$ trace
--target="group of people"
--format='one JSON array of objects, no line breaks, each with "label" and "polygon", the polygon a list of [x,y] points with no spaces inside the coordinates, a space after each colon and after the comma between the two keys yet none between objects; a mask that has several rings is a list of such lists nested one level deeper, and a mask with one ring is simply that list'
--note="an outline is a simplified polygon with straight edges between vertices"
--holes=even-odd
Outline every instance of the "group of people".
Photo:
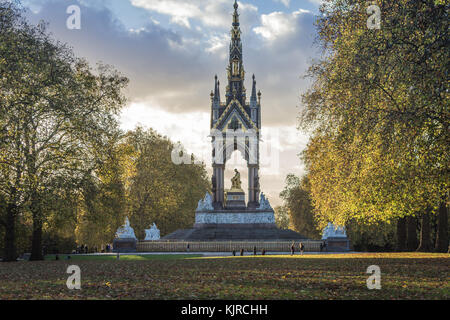
[{"label": "group of people", "polygon": [[[90,252],[88,246],[84,244],[82,245],[77,247],[72,253],[81,254],[86,254]],[[104,249],[102,245],[101,253],[110,253],[112,248],[110,244],[107,244]],[[99,252],[98,249],[98,247],[94,247],[92,252],[96,253]]]},{"label": "group of people", "polygon": [[[255,245],[253,248],[253,254],[256,255],[257,255],[257,249]],[[243,256],[245,251],[242,247],[240,250],[240,256]],[[261,251],[261,255],[265,255],[266,251],[264,248]],[[232,252],[233,256],[236,256],[236,250],[233,250]]]},{"label": "group of people", "polygon": [[[303,255],[305,248],[304,244],[301,241],[299,244],[299,248],[301,255]],[[292,242],[291,247],[291,255],[294,255],[295,253],[295,244],[296,243]]]}]

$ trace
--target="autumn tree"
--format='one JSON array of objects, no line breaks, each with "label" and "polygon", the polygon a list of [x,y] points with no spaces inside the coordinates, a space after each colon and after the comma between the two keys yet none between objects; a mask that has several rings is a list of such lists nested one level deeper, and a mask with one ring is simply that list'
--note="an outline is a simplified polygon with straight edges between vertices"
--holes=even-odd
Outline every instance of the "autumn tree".
[{"label": "autumn tree", "polygon": [[302,235],[308,238],[316,239],[320,238],[321,233],[318,229],[317,221],[315,220],[314,209],[312,205],[311,198],[309,181],[307,176],[305,176],[301,179],[293,174],[289,174],[286,178],[286,185],[284,189],[280,194],[280,196],[284,201],[284,205],[289,215],[291,225],[293,229]]},{"label": "autumn tree", "polygon": [[[0,105],[2,118],[1,125],[2,136],[5,146],[2,150],[4,174],[7,178],[4,190],[9,193],[9,212],[7,209],[6,226],[7,234],[14,232],[14,221],[18,208],[29,210],[33,220],[32,251],[31,260],[42,260],[42,230],[49,211],[47,207],[47,196],[56,190],[74,187],[95,169],[98,160],[95,156],[94,151],[104,150],[106,138],[118,130],[117,116],[124,102],[121,91],[128,81],[109,66],[100,66],[94,72],[86,61],[75,57],[71,49],[51,38],[44,24],[34,26],[26,24],[17,13],[10,25],[1,29],[0,55],[1,85]],[[6,241],[6,260],[14,260],[13,236],[8,235]],[[2,10],[17,12],[15,8],[2,4]]]},{"label": "autumn tree", "polygon": [[161,230],[161,235],[165,235],[178,229],[191,227],[195,219],[195,211],[198,201],[204,197],[209,188],[209,180],[203,163],[197,164],[192,155],[192,164],[177,164],[172,161],[172,155],[175,145],[167,138],[162,136],[150,129],[138,128],[126,134],[125,143],[131,150],[127,179],[127,205],[131,223],[135,226],[135,230],[141,239],[145,236],[144,229],[148,228],[155,222]]},{"label": "autumn tree", "polygon": [[[321,15],[317,22],[319,41],[324,50],[323,58],[311,67],[309,74],[314,80],[312,87],[303,97],[305,108],[301,115],[301,127],[312,132],[312,138],[303,156],[309,172],[312,199],[321,227],[329,220],[342,225],[354,219],[366,224],[401,221],[401,229],[397,234],[407,240],[404,217],[437,213],[439,208],[447,205],[449,176],[449,120],[447,71],[449,58],[448,41],[448,4],[442,1],[376,1],[382,16],[380,29],[372,29],[367,26],[368,17],[366,1],[328,0],[321,8]],[[443,238],[440,250],[448,243],[448,231],[442,227],[441,234]],[[427,232],[429,219],[424,217],[422,229]],[[445,209],[438,213],[443,216],[442,221],[447,221]]]}]

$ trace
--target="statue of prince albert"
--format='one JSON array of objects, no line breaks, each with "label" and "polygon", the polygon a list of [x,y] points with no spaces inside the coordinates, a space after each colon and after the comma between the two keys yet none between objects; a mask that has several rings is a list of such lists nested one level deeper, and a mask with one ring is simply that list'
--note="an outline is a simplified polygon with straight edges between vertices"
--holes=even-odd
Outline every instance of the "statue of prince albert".
[{"label": "statue of prince albert", "polygon": [[232,185],[232,189],[241,189],[241,184],[240,174],[236,168],[235,171],[235,176],[231,179]]}]

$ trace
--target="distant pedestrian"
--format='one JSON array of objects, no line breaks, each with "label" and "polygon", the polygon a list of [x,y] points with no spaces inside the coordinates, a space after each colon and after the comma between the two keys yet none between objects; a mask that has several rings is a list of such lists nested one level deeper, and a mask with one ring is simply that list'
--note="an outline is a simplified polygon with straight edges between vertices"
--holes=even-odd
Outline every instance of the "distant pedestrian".
[{"label": "distant pedestrian", "polygon": [[241,248],[240,253],[241,256],[245,255],[244,254],[244,249]]},{"label": "distant pedestrian", "polygon": [[56,253],[55,260],[59,260],[59,255],[57,254]]},{"label": "distant pedestrian", "polygon": [[233,256],[236,256],[236,250],[233,250],[232,252]]},{"label": "distant pedestrian", "polygon": [[301,255],[303,255],[303,254],[305,247],[303,243],[301,241],[299,245]]},{"label": "distant pedestrian", "polygon": [[327,249],[327,244],[324,240],[323,245],[323,249],[325,249],[325,251],[329,251]]},{"label": "distant pedestrian", "polygon": [[291,245],[291,255],[294,255],[295,250],[295,246],[293,242]]},{"label": "distant pedestrian", "polygon": [[187,252],[190,252],[190,245],[188,242],[187,247]]},{"label": "distant pedestrian", "polygon": [[264,248],[263,247],[261,255],[262,254],[264,256],[266,252]]},{"label": "distant pedestrian", "polygon": [[254,246],[253,251],[253,252],[256,257],[257,253],[257,249],[256,246]]},{"label": "distant pedestrian", "polygon": [[320,243],[320,252],[322,252],[323,248],[323,243]]}]

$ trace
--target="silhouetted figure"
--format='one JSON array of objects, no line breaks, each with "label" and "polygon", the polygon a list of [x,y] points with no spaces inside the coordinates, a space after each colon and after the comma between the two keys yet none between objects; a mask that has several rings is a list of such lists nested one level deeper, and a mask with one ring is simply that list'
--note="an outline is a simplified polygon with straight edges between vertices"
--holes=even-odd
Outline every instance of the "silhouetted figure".
[{"label": "silhouetted figure", "polygon": [[233,250],[232,252],[233,256],[236,256],[236,250]]},{"label": "silhouetted figure", "polygon": [[323,243],[320,243],[320,252],[322,252],[323,248]]},{"label": "silhouetted figure", "polygon": [[294,243],[292,243],[291,246],[291,255],[294,255],[295,249]]},{"label": "silhouetted figure", "polygon": [[55,260],[59,260],[59,255],[57,253],[55,256]]},{"label": "silhouetted figure", "polygon": [[303,254],[305,247],[303,243],[301,241],[299,245],[301,255],[303,255]]},{"label": "silhouetted figure", "polygon": [[190,245],[188,242],[187,247],[187,252],[190,252]]},{"label": "silhouetted figure", "polygon": [[262,250],[262,255],[264,256],[266,252],[264,248]]},{"label": "silhouetted figure", "polygon": [[240,251],[240,255],[243,256],[244,254],[244,249],[241,249]]},{"label": "silhouetted figure", "polygon": [[253,251],[253,252],[256,257],[257,253],[257,249],[256,246],[254,246]]}]

